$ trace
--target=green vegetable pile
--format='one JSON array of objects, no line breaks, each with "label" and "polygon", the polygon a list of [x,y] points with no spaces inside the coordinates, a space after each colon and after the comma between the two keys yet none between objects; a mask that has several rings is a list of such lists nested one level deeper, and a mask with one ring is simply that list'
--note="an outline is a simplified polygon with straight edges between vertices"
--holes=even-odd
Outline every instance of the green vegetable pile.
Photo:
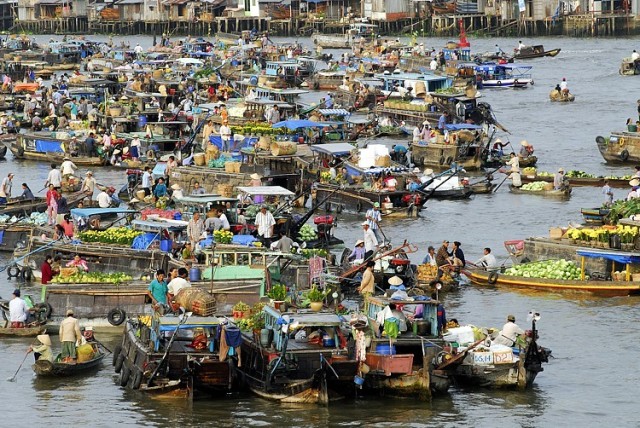
[{"label": "green vegetable pile", "polygon": [[209,168],[224,168],[226,162],[231,160],[230,158],[226,158],[224,155],[220,155],[217,159],[213,159],[209,160],[208,165]]},{"label": "green vegetable pile", "polygon": [[317,239],[317,234],[315,230],[312,226],[306,224],[301,227],[301,228],[298,235],[301,240],[304,241],[311,241]]},{"label": "green vegetable pile", "polygon": [[535,182],[529,183],[522,186],[521,189],[527,191],[531,191],[536,192],[545,190],[544,188],[547,183],[548,182],[541,181],[537,181]]},{"label": "green vegetable pile", "polygon": [[549,172],[542,171],[538,171],[536,175],[540,177],[553,177],[554,174]]},{"label": "green vegetable pile", "polygon": [[640,214],[640,198],[635,198],[628,201],[622,200],[614,202],[612,206],[608,207],[610,211],[606,218],[608,223],[614,225],[618,223],[619,219],[623,218],[627,218],[632,215]]},{"label": "green vegetable pile", "polygon": [[123,227],[117,228],[110,228],[104,231],[96,231],[92,230],[81,232],[78,236],[81,241],[86,242],[90,242],[126,245],[130,246],[135,238],[143,232]]},{"label": "green vegetable pile", "polygon": [[326,257],[328,254],[327,250],[323,249],[301,249],[299,252],[302,256],[308,259],[315,256],[324,257]]},{"label": "green vegetable pile", "polygon": [[78,283],[100,283],[119,284],[127,281],[131,281],[133,277],[124,273],[111,273],[89,272],[91,273],[83,272],[79,272],[70,276],[64,277],[59,276],[55,277],[50,281],[53,283],[63,284]]},{"label": "green vegetable pile", "polygon": [[597,178],[595,175],[587,173],[583,171],[575,170],[569,170],[565,175],[566,177],[571,178]]},{"label": "green vegetable pile", "polygon": [[[260,204],[254,204],[247,207],[245,213],[245,217],[244,218],[254,220],[257,214],[260,210]],[[267,210],[273,213],[275,208],[271,205],[267,205]]]},{"label": "green vegetable pile", "polygon": [[581,273],[574,261],[568,261],[564,259],[559,260],[555,260],[541,261],[518,265],[512,267],[505,270],[504,274],[508,275],[524,277],[569,280],[577,280],[581,279]]}]

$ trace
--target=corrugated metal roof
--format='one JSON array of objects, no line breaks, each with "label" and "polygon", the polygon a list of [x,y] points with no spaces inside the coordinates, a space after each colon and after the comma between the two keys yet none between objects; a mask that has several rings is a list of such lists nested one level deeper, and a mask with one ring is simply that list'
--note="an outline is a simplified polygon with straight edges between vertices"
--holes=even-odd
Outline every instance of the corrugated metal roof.
[{"label": "corrugated metal roof", "polygon": [[136,4],[140,4],[144,3],[144,0],[120,0],[113,4],[116,5],[125,5]]}]

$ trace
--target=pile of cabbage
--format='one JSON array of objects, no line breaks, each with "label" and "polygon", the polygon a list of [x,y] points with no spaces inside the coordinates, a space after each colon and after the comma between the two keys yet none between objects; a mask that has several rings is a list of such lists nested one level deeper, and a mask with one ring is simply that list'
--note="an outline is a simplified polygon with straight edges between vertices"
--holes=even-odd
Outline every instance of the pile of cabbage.
[{"label": "pile of cabbage", "polygon": [[4,215],[0,215],[0,224],[25,224],[42,225],[47,224],[48,218],[47,213],[42,213],[34,212],[29,215],[31,216],[19,218],[15,216]]},{"label": "pile of cabbage", "polygon": [[531,182],[533,183],[524,184],[521,188],[522,190],[529,191],[535,191],[533,192],[541,191],[545,190],[545,186],[548,182],[541,181]]},{"label": "pile of cabbage", "polygon": [[301,228],[299,232],[299,238],[303,241],[311,241],[317,239],[317,234],[315,230],[312,226],[306,224],[301,227]]},{"label": "pile of cabbage", "polygon": [[581,279],[581,273],[575,262],[562,259],[557,260],[548,260],[516,265],[505,270],[504,274],[509,275],[534,278],[559,279],[564,280],[577,280]]}]

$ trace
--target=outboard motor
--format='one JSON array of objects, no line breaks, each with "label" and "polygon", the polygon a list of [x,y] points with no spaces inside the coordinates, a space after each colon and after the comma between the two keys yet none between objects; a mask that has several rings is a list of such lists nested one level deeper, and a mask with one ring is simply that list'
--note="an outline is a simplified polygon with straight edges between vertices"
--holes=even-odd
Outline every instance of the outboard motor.
[{"label": "outboard motor", "polygon": [[314,218],[314,223],[316,227],[319,240],[328,242],[331,237],[331,230],[335,225],[336,222],[334,216],[330,215],[325,215],[323,216],[318,216]]}]

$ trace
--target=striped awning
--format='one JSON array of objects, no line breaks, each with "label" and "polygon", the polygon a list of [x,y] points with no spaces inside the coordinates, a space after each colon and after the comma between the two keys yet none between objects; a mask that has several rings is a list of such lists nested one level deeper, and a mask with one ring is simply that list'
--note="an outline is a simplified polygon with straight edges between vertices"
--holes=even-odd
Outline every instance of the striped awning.
[{"label": "striped awning", "polygon": [[345,109],[319,109],[318,112],[324,116],[334,115],[339,116],[346,116],[351,115],[349,111]]}]

